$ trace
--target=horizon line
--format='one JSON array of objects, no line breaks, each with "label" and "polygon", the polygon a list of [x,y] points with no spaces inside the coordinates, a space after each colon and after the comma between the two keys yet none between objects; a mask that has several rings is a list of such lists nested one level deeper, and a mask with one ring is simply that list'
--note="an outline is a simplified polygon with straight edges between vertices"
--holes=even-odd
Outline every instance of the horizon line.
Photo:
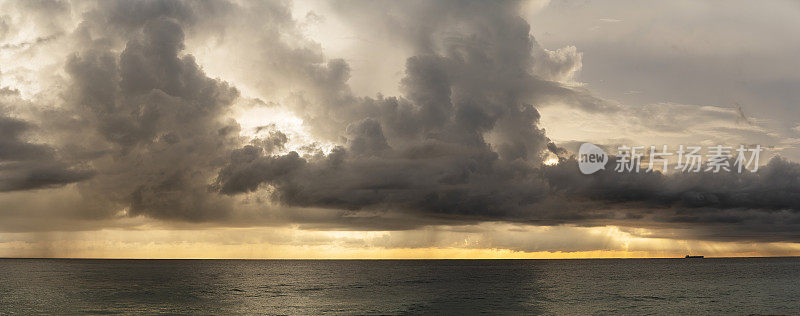
[{"label": "horizon line", "polygon": [[480,260],[484,261],[499,260],[516,260],[520,261],[551,260],[595,260],[640,259],[732,259],[736,258],[740,259],[793,258],[800,258],[800,255],[796,256],[725,256],[713,257],[703,256],[703,258],[667,257],[613,257],[593,258],[589,257],[583,258],[128,258],[120,257],[112,258],[90,257],[0,257],[0,260],[6,260],[10,259],[15,260],[44,260],[48,259],[61,260],[230,260],[253,261],[266,261],[270,260],[279,261],[355,261],[359,260],[382,261],[403,261],[464,260]]}]

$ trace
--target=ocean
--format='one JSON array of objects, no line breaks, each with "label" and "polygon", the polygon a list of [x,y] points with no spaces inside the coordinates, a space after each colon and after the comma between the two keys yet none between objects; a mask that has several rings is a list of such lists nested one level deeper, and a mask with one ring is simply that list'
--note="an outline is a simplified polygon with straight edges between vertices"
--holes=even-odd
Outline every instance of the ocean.
[{"label": "ocean", "polygon": [[800,313],[800,258],[708,258],[704,259],[601,259],[579,260],[104,260],[82,259],[0,259],[0,314],[174,313],[187,314],[474,314],[794,314]]}]

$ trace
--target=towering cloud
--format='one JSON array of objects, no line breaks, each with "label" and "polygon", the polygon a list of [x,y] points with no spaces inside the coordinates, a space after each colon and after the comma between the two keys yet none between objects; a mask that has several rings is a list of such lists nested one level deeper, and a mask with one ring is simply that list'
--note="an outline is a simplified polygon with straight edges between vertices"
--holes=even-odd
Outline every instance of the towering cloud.
[{"label": "towering cloud", "polygon": [[208,181],[234,144],[238,144],[238,124],[224,115],[239,95],[238,91],[224,82],[206,77],[191,55],[184,53],[184,28],[200,17],[190,3],[172,2],[120,2],[98,2],[98,7],[85,13],[86,18],[71,36],[86,45],[70,56],[64,65],[71,82],[64,115],[72,114],[80,117],[76,123],[84,127],[75,134],[96,136],[95,142],[83,144],[83,150],[102,152],[92,163],[97,172],[97,177],[80,184],[80,189],[92,198],[105,199],[132,215],[142,214],[158,218],[176,218],[188,220],[204,220],[226,216],[230,206],[208,193]]},{"label": "towering cloud", "polygon": [[[286,2],[250,3],[159,1],[105,1],[71,6],[82,19],[74,28],[64,30],[71,51],[60,66],[64,70],[63,86],[54,86],[59,104],[37,114],[42,122],[54,122],[50,144],[28,141],[25,132],[44,128],[8,115],[10,107],[0,108],[0,191],[46,188],[71,183],[90,207],[91,218],[143,216],[175,222],[240,223],[243,217],[256,222],[283,216],[286,221],[347,226],[358,229],[378,228],[399,229],[445,222],[507,221],[545,225],[563,224],[635,226],[639,227],[690,226],[698,238],[730,238],[797,241],[800,222],[800,166],[776,157],[756,175],[710,175],[617,174],[608,169],[592,176],[581,175],[568,151],[551,141],[540,124],[539,104],[556,102],[600,114],[617,109],[574,85],[574,73],[582,67],[582,57],[573,46],[550,51],[535,42],[528,22],[520,16],[520,3],[487,1],[341,2],[356,26],[371,25],[413,53],[406,61],[398,95],[359,96],[349,88],[350,66],[346,60],[325,58],[319,45],[304,37]],[[255,107],[282,107],[301,119],[311,138],[336,144],[330,151],[310,142],[303,150],[287,151],[290,133],[269,126],[256,137],[245,136],[231,112],[243,101]],[[210,78],[185,46],[187,42],[225,52],[235,81],[245,81],[249,96],[224,80]],[[298,209],[324,209],[333,215],[307,219],[292,212]],[[558,155],[560,164],[548,167],[542,163],[547,155]],[[19,99],[11,89],[1,90],[6,99]],[[269,196],[266,200],[247,198],[255,193]]]},{"label": "towering cloud", "polygon": [[[401,84],[404,95],[400,97],[363,98],[352,95],[346,85],[348,65],[341,61],[332,61],[305,79],[311,88],[295,110],[317,131],[344,138],[343,145],[327,155],[300,158],[295,152],[284,155],[249,155],[246,160],[237,159],[221,172],[216,182],[225,194],[254,191],[262,184],[274,186],[274,198],[288,205],[353,209],[372,208],[395,211],[493,216],[528,213],[532,203],[546,197],[547,183],[537,174],[548,140],[538,125],[539,113],[530,102],[537,100],[538,90],[558,88],[559,84],[539,78],[532,71],[537,61],[532,52],[535,46],[527,23],[515,13],[516,5],[503,3],[475,3],[465,6],[442,3],[433,8],[439,18],[422,21],[400,20],[396,26],[402,34],[404,26],[424,28],[426,32],[409,31],[408,37],[423,36],[427,38],[406,39],[418,44],[420,54],[409,58]],[[384,3],[399,11],[402,20],[422,9],[422,3],[412,3],[409,8]]]}]

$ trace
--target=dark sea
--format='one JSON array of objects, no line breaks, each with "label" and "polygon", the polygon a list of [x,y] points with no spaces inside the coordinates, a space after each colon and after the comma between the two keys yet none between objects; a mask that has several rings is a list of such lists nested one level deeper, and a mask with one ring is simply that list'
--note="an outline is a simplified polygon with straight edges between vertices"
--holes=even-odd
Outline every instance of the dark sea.
[{"label": "dark sea", "polygon": [[708,314],[800,314],[800,258],[712,258],[708,259],[608,259],[586,260],[91,260],[69,259],[0,259],[0,314],[129,314],[133,313],[208,314],[475,314],[655,314],[687,315]]}]

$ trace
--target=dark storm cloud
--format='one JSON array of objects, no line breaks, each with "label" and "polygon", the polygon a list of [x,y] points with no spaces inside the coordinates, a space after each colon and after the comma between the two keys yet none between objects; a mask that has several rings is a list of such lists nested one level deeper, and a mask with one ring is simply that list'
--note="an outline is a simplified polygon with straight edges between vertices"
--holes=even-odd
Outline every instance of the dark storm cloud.
[{"label": "dark storm cloud", "polygon": [[[3,164],[2,190],[17,190],[80,181],[76,187],[84,201],[67,205],[59,212],[82,218],[108,219],[124,214],[182,221],[217,221],[228,217],[232,210],[232,198],[214,192],[210,182],[224,165],[232,150],[243,142],[238,123],[229,117],[232,105],[239,97],[239,91],[224,81],[208,77],[190,54],[184,51],[187,33],[201,33],[205,36],[223,36],[224,30],[216,24],[230,22],[232,9],[242,14],[245,9],[223,1],[102,1],[71,4],[81,20],[76,28],[64,30],[74,52],[68,54],[62,68],[67,75],[65,88],[55,87],[47,93],[58,93],[64,104],[32,110],[49,128],[37,127],[35,131],[50,138],[54,148],[22,143],[12,133],[2,145],[10,149],[9,155],[33,155],[37,151],[57,152],[92,169],[95,176],[88,180],[90,173],[57,169],[58,165],[34,165],[26,161]],[[269,152],[282,148],[288,139],[281,131],[271,131],[268,137],[250,141]],[[278,17],[287,12],[286,3],[261,3],[262,11],[273,9]],[[24,8],[36,16],[49,12],[53,4],[49,2]],[[16,214],[26,207],[26,203],[15,203],[2,210],[6,214]],[[3,122],[4,126],[15,131],[23,128]]]},{"label": "dark storm cloud", "polygon": [[[208,179],[238,139],[239,124],[223,116],[238,97],[238,91],[224,82],[207,77],[191,55],[184,54],[185,25],[190,25],[198,18],[197,11],[204,3],[168,1],[110,1],[98,3],[98,8],[85,14],[86,19],[73,36],[87,44],[84,49],[73,54],[68,60],[65,67],[72,80],[70,100],[71,111],[82,118],[80,123],[92,129],[82,133],[94,133],[104,142],[86,145],[105,152],[108,157],[96,163],[99,176],[80,185],[82,191],[117,203],[119,208],[129,208],[129,214],[190,220],[205,220],[227,216],[231,206],[208,193]],[[122,51],[114,50],[113,42],[120,42]]]},{"label": "dark storm cloud", "polygon": [[[792,187],[771,175],[784,174],[791,178],[796,164],[774,159],[759,175],[682,175],[666,177],[659,174],[621,175],[609,171],[595,177],[582,176],[566,151],[549,141],[538,125],[540,114],[529,102],[545,102],[553,98],[597,111],[609,108],[553,81],[543,80],[537,68],[554,79],[561,76],[575,59],[559,58],[548,61],[531,36],[528,23],[518,17],[515,3],[476,2],[453,4],[441,1],[435,5],[413,2],[402,6],[380,3],[389,7],[391,27],[414,46],[419,54],[407,59],[401,97],[359,98],[351,95],[343,83],[347,78],[347,65],[338,60],[319,68],[319,72],[333,75],[309,77],[312,88],[298,113],[313,127],[346,138],[345,145],[325,156],[267,155],[248,147],[248,160],[233,162],[219,173],[216,186],[226,195],[253,191],[264,184],[274,187],[273,198],[287,205],[359,210],[363,209],[396,210],[429,216],[459,216],[476,220],[506,220],[547,224],[604,222],[685,224],[708,228],[703,237],[721,237],[736,229],[749,230],[748,238],[760,236],[783,218],[785,232],[771,236],[775,239],[794,238],[796,212],[800,208]],[[563,158],[559,167],[540,167],[545,149]],[[780,195],[770,183],[783,183]]]},{"label": "dark storm cloud", "polygon": [[[596,204],[593,208],[626,210],[623,217],[643,219],[657,223],[669,223],[681,226],[699,228],[695,233],[705,238],[736,239],[754,239],[776,241],[797,240],[800,234],[800,165],[775,156],[755,173],[679,173],[666,176],[659,172],[647,173],[620,173],[613,171],[614,163],[610,161],[605,169],[589,177],[576,172],[577,164],[573,157],[556,166],[544,167],[544,176],[551,186],[552,194],[560,195],[567,199],[586,199]],[[608,220],[614,220],[613,214],[608,214]]]},{"label": "dark storm cloud", "polygon": [[[436,222],[510,221],[546,225],[569,223],[581,225],[617,224],[637,226],[686,225],[703,238],[797,239],[800,183],[798,164],[775,158],[757,174],[735,175],[710,174],[665,176],[657,173],[622,175],[608,171],[592,176],[581,175],[567,151],[551,141],[540,126],[539,104],[558,102],[597,112],[615,109],[584,91],[563,84],[582,63],[574,48],[548,52],[537,44],[515,2],[345,2],[340,5],[358,23],[377,25],[399,44],[412,47],[413,55],[406,60],[399,96],[361,97],[349,88],[350,65],[342,59],[326,59],[319,46],[304,39],[289,43],[287,39],[303,38],[286,2],[247,3],[160,1],[104,1],[91,4],[77,28],[67,35],[77,48],[63,64],[68,78],[62,106],[46,114],[64,143],[47,146],[24,141],[20,135],[34,126],[0,114],[0,158],[12,162],[2,164],[1,190],[18,190],[74,182],[83,197],[96,201],[92,215],[102,219],[118,212],[177,221],[224,222],[241,210],[235,199],[258,191],[271,195],[256,216],[304,207],[329,210],[331,215],[313,218],[298,214],[284,215],[297,222],[323,226],[410,228]],[[329,152],[285,153],[289,137],[271,125],[266,136],[245,140],[229,112],[240,97],[238,89],[220,79],[209,78],[184,46],[190,36],[243,48],[232,53],[231,64],[240,63],[260,94],[271,96],[281,89],[291,90],[283,105],[301,118],[313,137],[340,144]],[[549,152],[562,158],[559,166],[543,167],[542,161]],[[76,169],[77,161],[91,166],[92,173]],[[54,153],[71,158],[61,163]],[[259,99],[253,107],[268,106]]]},{"label": "dark storm cloud", "polygon": [[30,142],[23,137],[25,133],[37,128],[31,123],[7,116],[6,110],[8,101],[18,101],[18,92],[4,87],[0,92],[4,101],[0,101],[0,191],[11,191],[37,189],[57,186],[84,180],[92,176],[92,171],[78,166],[72,166],[66,162],[60,160],[55,149],[47,145]]},{"label": "dark storm cloud", "polygon": [[[480,217],[503,217],[521,213],[546,194],[547,185],[536,173],[548,140],[537,126],[540,114],[528,101],[537,87],[557,84],[539,79],[530,70],[535,61],[531,53],[534,45],[527,22],[513,13],[514,5],[476,2],[464,8],[457,6],[441,12],[444,20],[460,21],[459,28],[451,29],[449,24],[432,23],[426,30],[436,35],[448,34],[442,48],[418,47],[422,54],[409,58],[406,64],[406,75],[401,82],[403,97],[360,98],[352,95],[345,83],[349,75],[348,64],[335,60],[308,74],[309,90],[298,113],[314,128],[345,138],[344,146],[323,157],[299,157],[295,152],[282,156],[260,155],[241,163],[233,163],[220,173],[217,182],[223,193],[230,194],[255,190],[260,183],[275,186],[274,198],[288,205],[353,209],[372,208],[431,214],[468,214]],[[415,39],[422,45],[433,45],[432,39]]]}]

